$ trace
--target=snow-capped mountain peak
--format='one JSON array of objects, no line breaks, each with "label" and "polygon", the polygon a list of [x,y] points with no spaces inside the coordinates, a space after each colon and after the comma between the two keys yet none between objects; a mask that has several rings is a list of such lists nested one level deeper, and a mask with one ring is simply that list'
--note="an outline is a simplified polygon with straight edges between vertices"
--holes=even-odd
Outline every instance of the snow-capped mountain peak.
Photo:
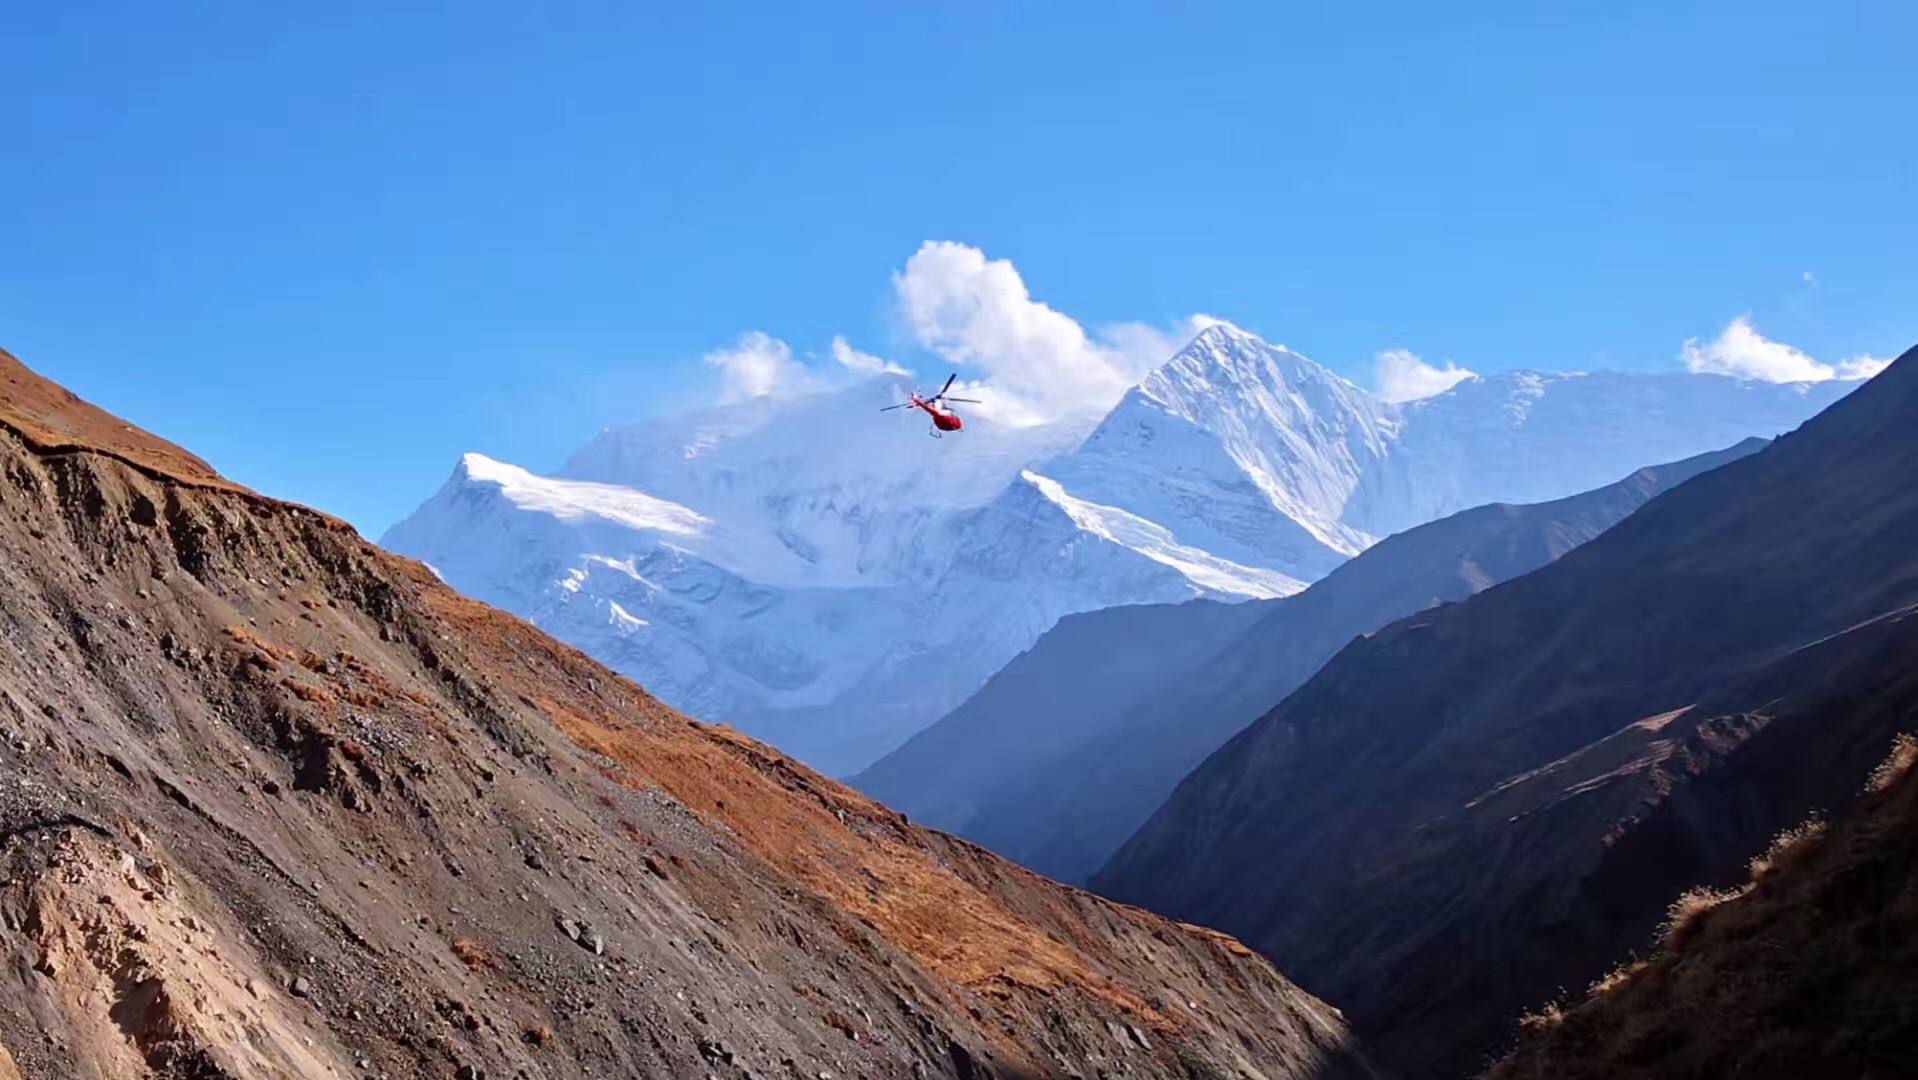
[{"label": "snow-capped mountain peak", "polygon": [[1300,354],[1223,323],[1208,327],[1103,414],[1020,428],[968,413],[964,431],[932,440],[922,413],[879,409],[905,400],[911,381],[893,374],[806,396],[748,401],[603,431],[551,477],[469,454],[440,491],[382,542],[430,564],[456,587],[527,617],[641,681],[667,702],[708,719],[737,724],[841,776],[857,770],[947,712],[1064,615],[1120,604],[1281,596],[1300,590],[1385,534],[1487,501],[1538,502],[1598,486],[1654,460],[1675,460],[1792,428],[1854,385],[1770,386],[1716,376],[1506,373],[1470,379],[1433,398],[1391,406]]},{"label": "snow-capped mountain peak", "polygon": [[471,451],[463,456],[449,484],[454,486],[483,485],[497,489],[501,497],[526,510],[545,513],[565,522],[578,522],[594,518],[631,529],[689,537],[703,535],[713,521],[685,507],[629,487],[594,482],[540,477],[520,468]]},{"label": "snow-capped mountain peak", "polygon": [[1145,515],[1169,527],[1186,542],[1241,564],[1271,568],[1299,580],[1312,581],[1367,545],[1372,537],[1341,524],[1341,513],[1366,471],[1382,456],[1394,429],[1391,411],[1362,390],[1310,360],[1223,323],[1210,327],[1128,393],[1080,448],[1049,473],[1076,496],[1098,503],[1153,509]]},{"label": "snow-capped mountain peak", "polygon": [[1180,352],[1147,376],[1138,387],[1142,393],[1175,409],[1190,407],[1196,394],[1260,390],[1269,395],[1311,393],[1322,388],[1336,394],[1369,395],[1326,368],[1281,345],[1270,344],[1251,333],[1230,324],[1217,323],[1199,332]]}]

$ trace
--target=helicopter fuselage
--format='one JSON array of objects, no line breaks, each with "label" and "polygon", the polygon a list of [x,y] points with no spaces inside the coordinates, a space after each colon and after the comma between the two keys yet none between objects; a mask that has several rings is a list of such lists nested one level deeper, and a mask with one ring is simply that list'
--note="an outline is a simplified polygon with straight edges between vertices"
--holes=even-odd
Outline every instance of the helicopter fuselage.
[{"label": "helicopter fuselage", "polygon": [[961,429],[963,425],[961,420],[956,414],[919,399],[915,396],[913,403],[928,413],[935,427],[941,431],[956,431]]}]

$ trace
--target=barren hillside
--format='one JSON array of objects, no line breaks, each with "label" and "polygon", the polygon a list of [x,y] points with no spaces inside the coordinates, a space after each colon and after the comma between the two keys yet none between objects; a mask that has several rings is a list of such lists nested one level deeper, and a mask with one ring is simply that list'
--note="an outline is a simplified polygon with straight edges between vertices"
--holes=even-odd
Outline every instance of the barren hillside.
[{"label": "barren hillside", "polygon": [[444,589],[424,567],[382,554],[338,521],[240,489],[185,452],[87,406],[0,353],[0,947],[0,1077],[588,1076],[727,1077],[1368,1077],[1340,1018],[1231,939],[1069,890],[897,816],[734,732],[689,720],[535,628]]}]

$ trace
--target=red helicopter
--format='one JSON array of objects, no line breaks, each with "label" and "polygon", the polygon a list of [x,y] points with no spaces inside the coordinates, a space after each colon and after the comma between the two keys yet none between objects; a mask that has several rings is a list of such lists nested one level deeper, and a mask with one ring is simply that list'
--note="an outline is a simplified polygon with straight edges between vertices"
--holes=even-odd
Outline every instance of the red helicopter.
[{"label": "red helicopter", "polygon": [[946,394],[957,377],[955,372],[948,379],[940,391],[928,398],[922,398],[915,390],[909,402],[883,408],[879,411],[891,411],[897,409],[916,407],[925,410],[931,418],[934,427],[928,434],[940,438],[944,432],[960,431],[963,426],[961,419],[949,409],[942,407],[941,402],[981,403],[976,399],[950,397]]}]

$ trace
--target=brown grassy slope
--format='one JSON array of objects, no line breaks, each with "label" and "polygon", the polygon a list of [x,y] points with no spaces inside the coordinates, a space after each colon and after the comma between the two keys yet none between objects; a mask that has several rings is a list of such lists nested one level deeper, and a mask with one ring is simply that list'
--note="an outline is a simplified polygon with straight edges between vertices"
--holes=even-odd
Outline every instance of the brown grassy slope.
[{"label": "brown grassy slope", "polygon": [[0,356],[0,917],[0,1040],[24,1077],[543,1076],[1095,1076],[1369,1076],[1338,1017],[1229,939],[1070,891],[899,817],[734,732],[686,720],[578,652],[441,586],[423,566],[383,554],[336,520],[230,486],[185,452],[121,424]]},{"label": "brown grassy slope", "polygon": [[1550,1010],[1526,1019],[1516,1051],[1490,1073],[1491,1080],[1583,1080],[1624,1076],[1793,1078],[1813,1077],[1888,1078],[1918,1075],[1918,776],[1912,769],[1918,746],[1907,737],[1873,780],[1871,792],[1854,814],[1827,828],[1815,825],[1788,833],[1754,868],[1753,880],[1736,894],[1690,894],[1675,905],[1663,945],[1654,957],[1622,968],[1569,1011]]},{"label": "brown grassy slope", "polygon": [[84,450],[109,454],[148,472],[195,484],[239,491],[244,490],[221,477],[207,463],[183,449],[123,421],[36,374],[5,350],[0,348],[0,415],[17,436],[41,452]]}]

